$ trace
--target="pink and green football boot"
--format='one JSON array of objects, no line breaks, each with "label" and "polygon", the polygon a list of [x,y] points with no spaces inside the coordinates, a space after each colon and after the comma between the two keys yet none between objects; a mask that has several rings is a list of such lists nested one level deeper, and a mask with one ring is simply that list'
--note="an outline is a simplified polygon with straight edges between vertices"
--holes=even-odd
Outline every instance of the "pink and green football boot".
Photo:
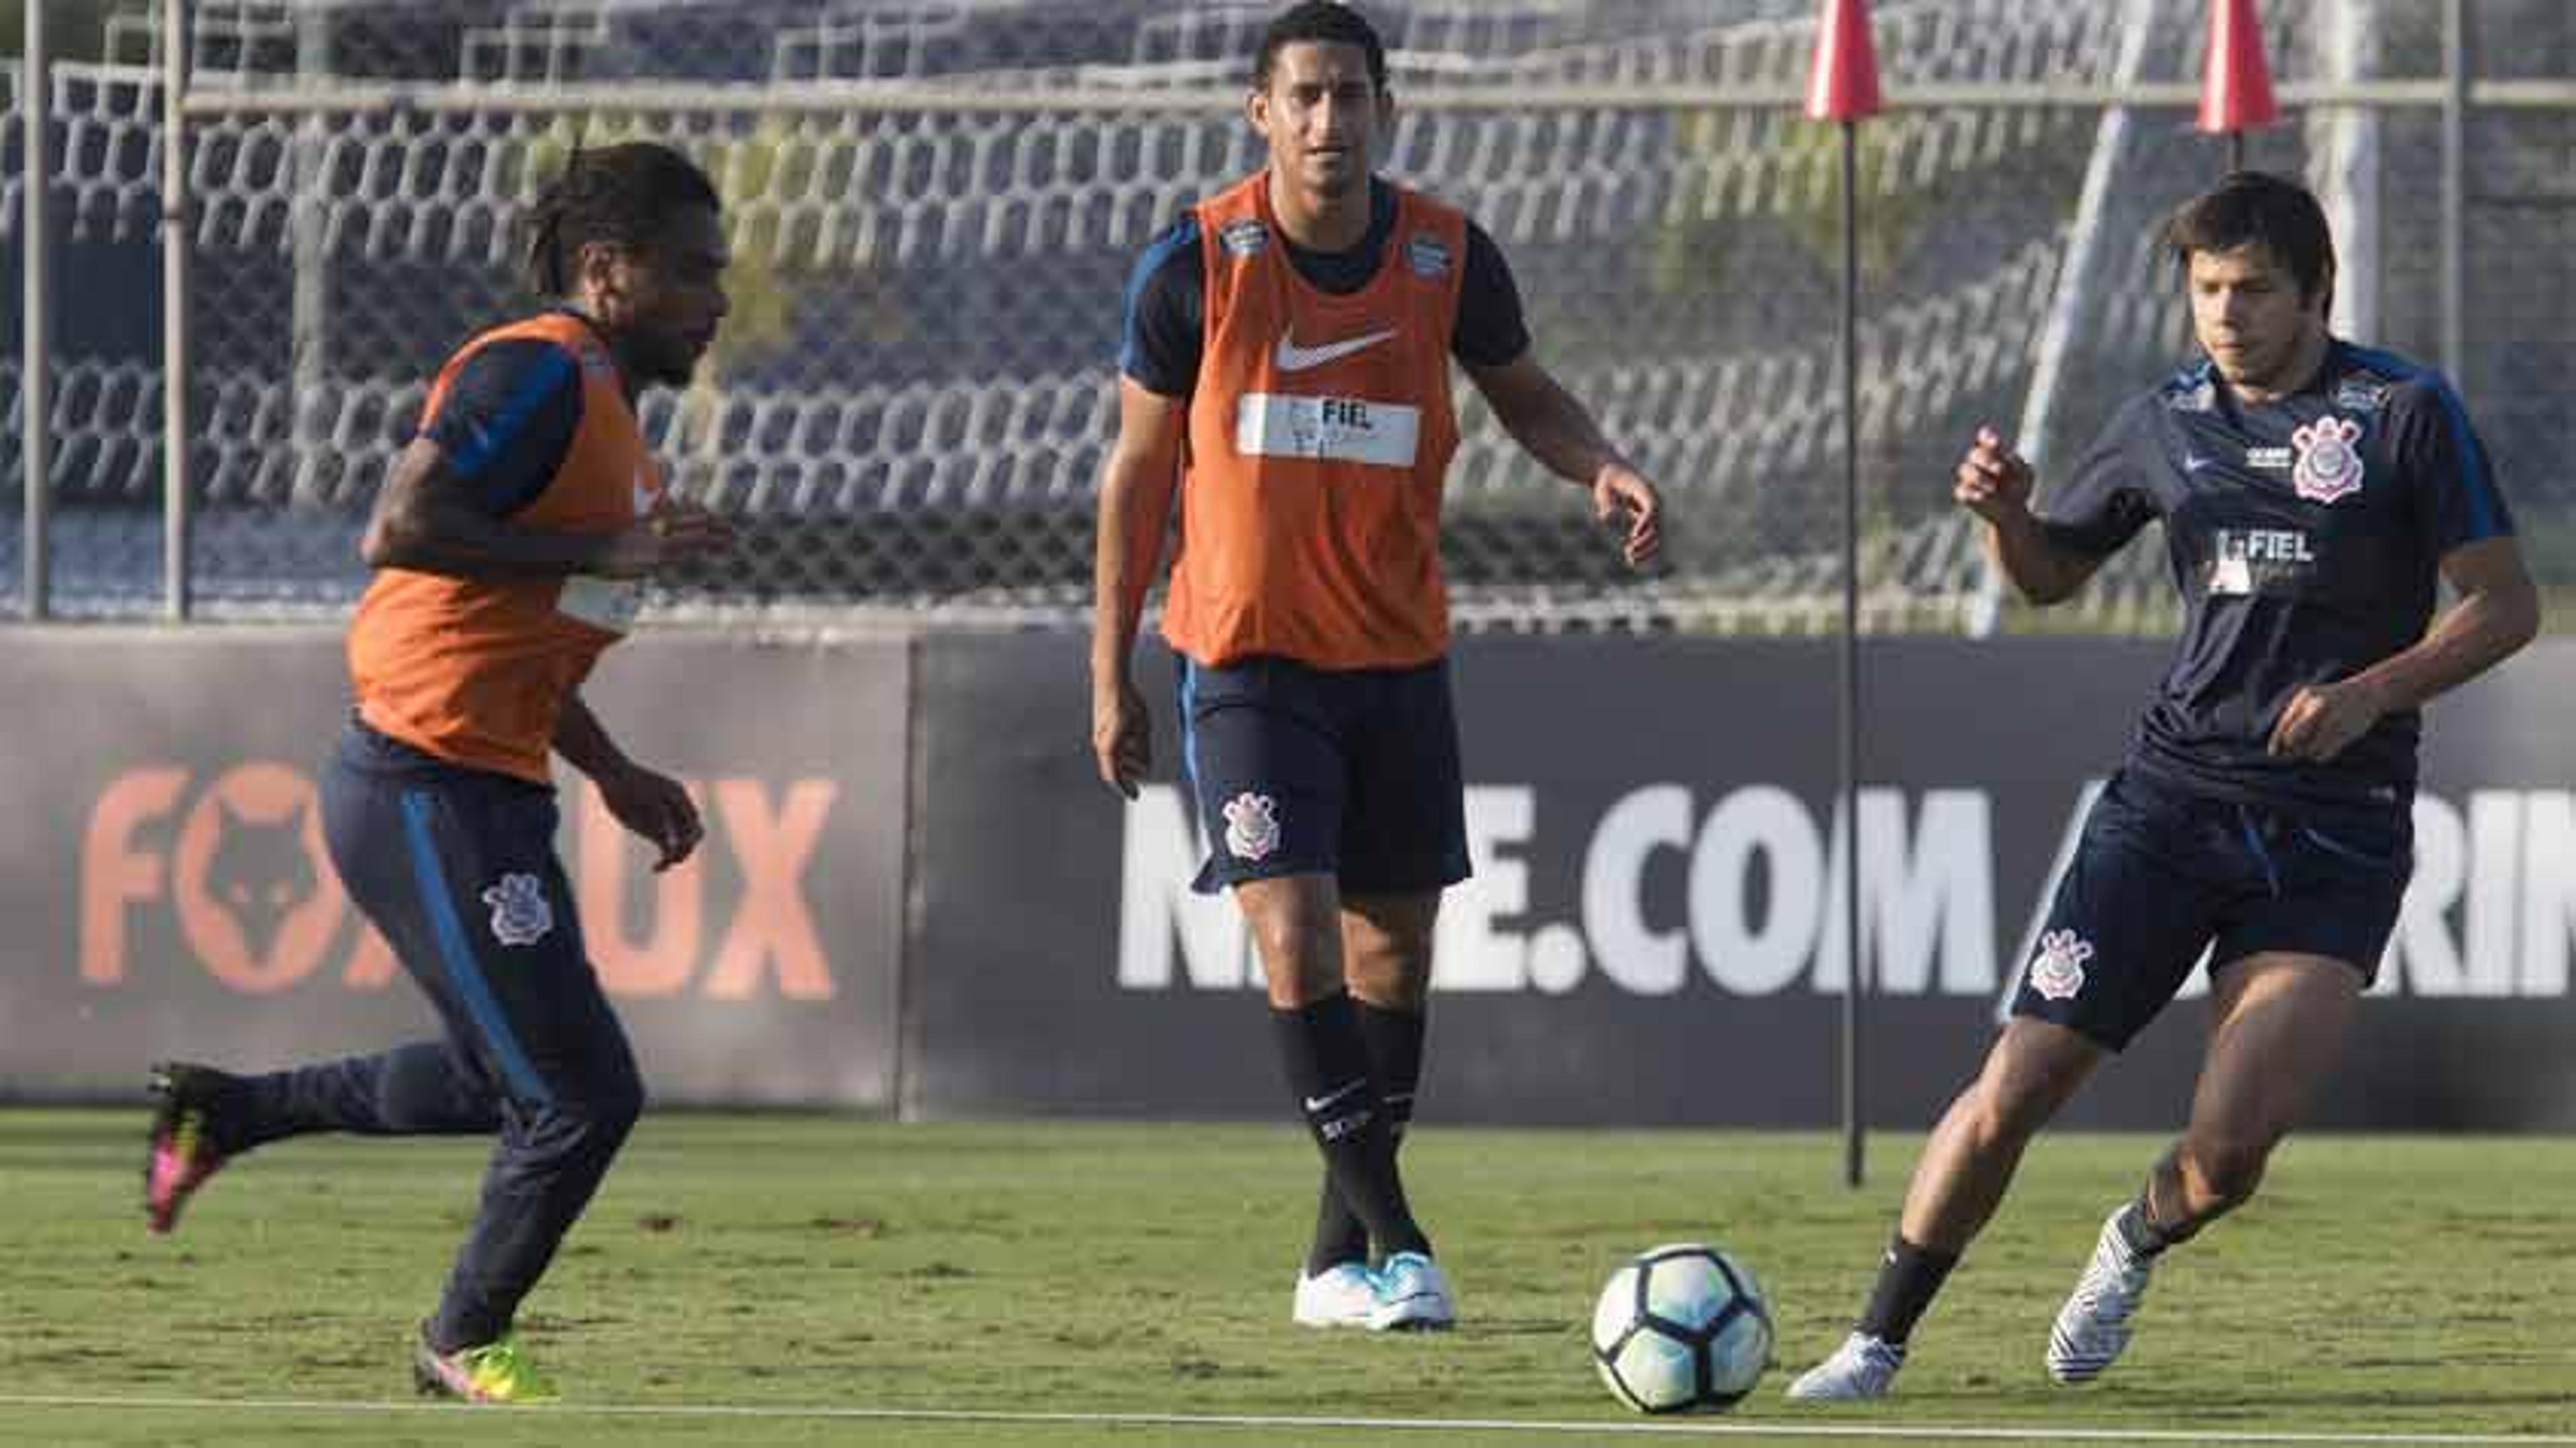
[{"label": "pink and green football boot", "polygon": [[148,1087],[157,1099],[144,1175],[144,1203],[149,1231],[157,1234],[171,1231],[189,1197],[225,1164],[227,1155],[216,1143],[213,1127],[216,1108],[232,1080],[227,1074],[206,1066],[172,1062],[154,1065]]}]

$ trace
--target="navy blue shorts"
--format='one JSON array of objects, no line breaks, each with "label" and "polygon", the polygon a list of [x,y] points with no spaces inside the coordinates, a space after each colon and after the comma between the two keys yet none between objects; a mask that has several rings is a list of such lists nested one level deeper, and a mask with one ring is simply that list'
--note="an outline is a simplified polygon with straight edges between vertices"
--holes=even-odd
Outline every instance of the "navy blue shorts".
[{"label": "navy blue shorts", "polygon": [[1301,874],[1333,874],[1346,894],[1377,894],[1433,891],[1469,876],[1459,744],[1445,659],[1413,668],[1327,671],[1279,658],[1257,657],[1221,667],[1204,667],[1184,657],[1179,662],[1179,703],[1187,774],[1211,851],[1193,886],[1207,894],[1241,881]]},{"label": "navy blue shorts", "polygon": [[628,1041],[586,955],[572,890],[552,846],[559,816],[553,789],[514,777],[453,766],[352,720],[324,776],[321,790],[326,843],[348,893],[438,1010],[452,1040],[479,1068],[494,1097],[533,1107],[614,1098],[636,1090],[637,1073]]},{"label": "navy blue shorts", "polygon": [[2058,887],[2042,937],[2016,991],[2012,1013],[2064,1024],[2115,1051],[2121,1049],[2174,998],[2207,947],[2214,972],[2255,953],[2290,952],[2331,958],[2352,965],[2366,983],[2374,979],[2413,868],[2410,806],[2401,800],[2377,820],[2317,819],[2202,795],[2125,770],[2114,775],[2089,813],[2077,851]]}]

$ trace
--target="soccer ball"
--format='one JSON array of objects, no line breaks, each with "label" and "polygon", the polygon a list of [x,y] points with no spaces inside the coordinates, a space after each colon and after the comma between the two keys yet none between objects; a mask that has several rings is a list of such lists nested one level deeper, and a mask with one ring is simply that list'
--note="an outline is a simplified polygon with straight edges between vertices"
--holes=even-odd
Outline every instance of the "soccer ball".
[{"label": "soccer ball", "polygon": [[1636,1257],[1613,1273],[1598,1299],[1590,1332],[1595,1368],[1616,1397],[1639,1412],[1663,1413],[1730,1408],[1752,1388],[1769,1361],[1773,1335],[1769,1312],[1756,1279],[1739,1262],[1712,1246],[1689,1243],[1658,1246]]}]

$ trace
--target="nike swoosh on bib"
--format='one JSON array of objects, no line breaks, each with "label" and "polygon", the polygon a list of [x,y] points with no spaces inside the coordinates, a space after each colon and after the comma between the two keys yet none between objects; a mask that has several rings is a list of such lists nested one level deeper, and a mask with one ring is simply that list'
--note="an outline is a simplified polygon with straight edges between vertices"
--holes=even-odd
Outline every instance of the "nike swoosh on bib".
[{"label": "nike swoosh on bib", "polygon": [[1390,329],[1312,347],[1298,347],[1293,340],[1293,329],[1281,336],[1274,353],[1274,364],[1281,372],[1296,372],[1326,364],[1357,353],[1396,336],[1397,329]]}]

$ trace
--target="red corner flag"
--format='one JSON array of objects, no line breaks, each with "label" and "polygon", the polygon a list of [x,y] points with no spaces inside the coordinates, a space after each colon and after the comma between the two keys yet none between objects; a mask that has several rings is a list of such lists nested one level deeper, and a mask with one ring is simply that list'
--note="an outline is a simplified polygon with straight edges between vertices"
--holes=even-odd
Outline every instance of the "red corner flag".
[{"label": "red corner flag", "polygon": [[2274,123],[2279,117],[2253,0],[2211,0],[2203,92],[2196,127],[2203,132],[2237,132]]},{"label": "red corner flag", "polygon": [[1865,0],[1824,0],[1805,114],[1816,120],[1848,121],[1872,115],[1883,107],[1878,72]]}]

